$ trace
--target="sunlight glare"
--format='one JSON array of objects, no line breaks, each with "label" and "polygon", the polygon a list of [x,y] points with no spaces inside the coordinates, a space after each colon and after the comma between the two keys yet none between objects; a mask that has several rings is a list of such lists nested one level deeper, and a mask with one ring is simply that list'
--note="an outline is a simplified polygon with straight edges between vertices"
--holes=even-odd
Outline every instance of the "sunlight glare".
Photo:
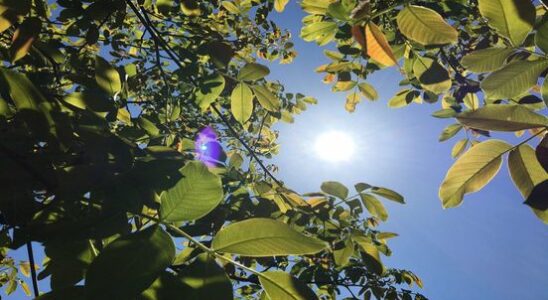
[{"label": "sunlight glare", "polygon": [[334,162],[349,161],[352,157],[354,153],[355,149],[355,144],[351,136],[345,132],[337,131],[329,131],[320,135],[316,138],[315,145],[315,150],[319,158],[328,161]]}]

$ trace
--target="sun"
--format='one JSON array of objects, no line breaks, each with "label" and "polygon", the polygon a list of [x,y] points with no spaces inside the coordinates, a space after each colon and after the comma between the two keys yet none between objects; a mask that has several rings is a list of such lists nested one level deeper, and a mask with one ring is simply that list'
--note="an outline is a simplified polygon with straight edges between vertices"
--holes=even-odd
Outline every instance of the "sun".
[{"label": "sun", "polygon": [[347,133],[340,131],[333,130],[323,133],[317,137],[314,145],[315,151],[319,158],[327,161],[334,162],[338,162],[349,161],[353,157],[355,150],[355,144],[353,138]]}]

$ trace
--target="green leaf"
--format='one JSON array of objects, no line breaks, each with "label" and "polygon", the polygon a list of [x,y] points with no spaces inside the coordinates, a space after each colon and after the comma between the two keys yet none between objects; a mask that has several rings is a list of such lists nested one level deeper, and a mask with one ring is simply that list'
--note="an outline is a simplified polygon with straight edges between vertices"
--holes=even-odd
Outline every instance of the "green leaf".
[{"label": "green leaf", "polygon": [[428,57],[417,57],[413,65],[413,72],[421,84],[423,88],[436,94],[441,94],[446,92],[450,89],[452,84],[451,79],[447,70],[441,65],[436,61]]},{"label": "green leaf", "polygon": [[460,124],[450,124],[452,125],[448,125],[442,132],[439,138],[439,141],[442,142],[447,140],[451,138],[457,134],[462,128],[462,125]]},{"label": "green leaf", "polygon": [[306,41],[315,41],[321,46],[322,46],[328,43],[334,38],[337,31],[338,26],[335,22],[327,21],[321,22],[315,22],[302,27],[301,32],[301,37]]},{"label": "green leaf", "polygon": [[253,85],[255,86],[251,86],[251,88],[258,101],[261,105],[264,108],[269,111],[273,112],[277,112],[280,108],[280,100],[267,88],[263,86]]},{"label": "green leaf", "polygon": [[220,204],[223,198],[223,192],[222,183],[220,177],[210,172],[206,166],[198,161],[190,161],[180,170],[182,177],[175,185],[161,194],[161,198],[160,215],[163,220],[169,222],[174,222],[199,219],[207,214]]},{"label": "green leaf", "polygon": [[326,193],[337,197],[341,199],[346,199],[348,196],[349,191],[347,187],[342,184],[338,182],[332,181],[326,181],[328,182],[323,182],[321,185],[321,190]]},{"label": "green leaf", "polygon": [[137,296],[154,282],[161,272],[169,266],[175,257],[175,248],[171,238],[160,226],[150,226],[144,230],[121,237],[108,244],[94,260],[87,271],[85,283],[85,292],[88,299],[131,299]]},{"label": "green leaf", "polygon": [[155,137],[159,135],[160,133],[160,129],[154,124],[155,123],[145,116],[141,116],[137,121],[139,125],[142,129],[146,131],[147,134],[151,137]]},{"label": "green leaf", "polygon": [[475,110],[479,108],[479,99],[477,95],[473,93],[467,93],[464,98],[463,101],[464,105],[471,110]]},{"label": "green leaf", "polygon": [[445,108],[447,109],[442,109],[432,113],[432,116],[438,118],[451,118],[457,115],[457,113],[454,109],[450,108]]},{"label": "green leaf", "polygon": [[459,206],[462,202],[464,194],[478,191],[491,181],[491,180],[499,171],[502,161],[501,156],[513,147],[505,142],[498,140],[488,140],[474,146],[461,156],[448,171],[446,176],[440,187],[439,194],[443,207],[447,208]]},{"label": "green leaf", "polygon": [[222,267],[217,264],[213,258],[206,253],[199,254],[192,264],[182,269],[177,276],[178,276],[185,285],[184,292],[178,296],[170,299],[180,298],[180,295],[184,295],[186,299],[225,299],[229,300],[233,299],[233,288],[230,280]]},{"label": "green leaf", "polygon": [[85,299],[85,290],[83,286],[72,286],[72,287],[61,289],[53,290],[47,293],[41,295],[34,300],[76,300]]},{"label": "green leaf", "polygon": [[458,32],[451,26],[434,10],[420,6],[409,5],[399,12],[397,19],[398,27],[402,34],[408,38],[423,45],[440,45],[457,43],[458,37]]},{"label": "green leaf", "polygon": [[213,239],[211,247],[216,251],[253,257],[296,255],[314,254],[324,250],[327,246],[324,242],[317,239],[306,236],[294,230],[287,224],[272,219],[260,218],[253,218],[231,224],[220,230]]},{"label": "green leaf", "polygon": [[318,299],[314,292],[304,283],[287,273],[282,271],[269,271],[261,273],[259,277],[260,284],[264,289],[268,297],[272,300],[276,299],[299,300],[311,300]]},{"label": "green leaf", "polygon": [[548,21],[544,21],[537,29],[535,36],[535,42],[536,46],[542,50],[545,54],[548,53]]},{"label": "green leaf", "polygon": [[511,177],[514,183],[522,195],[524,199],[528,199],[528,198],[535,187],[544,181],[548,180],[548,174],[540,164],[535,154],[535,150],[525,143],[510,152],[508,159],[508,166]]},{"label": "green leaf", "polygon": [[505,64],[506,60],[510,54],[511,54],[516,50],[509,48],[501,48],[493,47],[474,51],[464,56],[461,61],[461,64],[470,71],[478,73],[489,72],[495,71],[500,68]]},{"label": "green leaf", "polygon": [[381,275],[384,271],[384,267],[380,258],[380,255],[378,250],[371,240],[371,239],[365,236],[357,234],[354,234],[352,237],[353,241],[358,244],[363,251],[364,255],[363,259],[369,271],[376,273],[377,275]]},{"label": "green leaf", "polygon": [[274,7],[277,12],[283,12],[285,8],[289,1],[290,0],[274,0]]},{"label": "green leaf", "polygon": [[361,93],[368,99],[372,101],[378,100],[378,94],[374,87],[371,85],[365,82],[363,82],[357,85]]},{"label": "green leaf", "polygon": [[333,0],[304,0],[301,2],[301,6],[304,11],[310,14],[312,14],[325,15],[330,4],[334,2]]},{"label": "green leaf", "polygon": [[270,72],[269,68],[263,65],[255,63],[247,63],[239,72],[237,78],[238,80],[247,81],[253,81],[261,79],[268,75]]},{"label": "green leaf", "polygon": [[95,63],[95,79],[99,87],[106,92],[111,96],[121,91],[122,86],[119,72],[107,61],[103,58],[99,56],[96,56]]},{"label": "green leaf", "polygon": [[418,91],[413,91],[409,89],[405,89],[401,90],[393,97],[388,101],[388,107],[393,108],[399,108],[404,107],[408,105],[416,99],[419,95]]},{"label": "green leaf", "polygon": [[153,284],[146,289],[137,299],[142,300],[165,300],[176,299],[182,295],[187,291],[188,287],[183,283],[181,279],[177,277],[173,274],[167,271],[163,271],[158,277],[153,283]]},{"label": "green leaf", "polygon": [[543,82],[543,84],[541,88],[541,94],[546,107],[548,107],[548,80],[545,78]]},{"label": "green leaf", "polygon": [[536,84],[540,75],[548,66],[548,60],[541,59],[543,60],[529,61],[515,61],[510,63],[486,77],[481,83],[481,87],[484,92],[486,97],[490,99],[503,99],[516,97],[522,94]]},{"label": "green leaf", "polygon": [[472,128],[484,130],[507,131],[516,131],[535,128],[544,127],[548,126],[548,118],[520,105],[507,105],[493,104],[491,105],[487,105],[476,110],[463,112],[456,117],[459,122],[464,125]]},{"label": "green leaf", "polygon": [[501,35],[508,38],[514,46],[520,46],[528,34],[533,28],[535,21],[536,12],[534,6],[530,0],[479,0],[478,3],[479,10],[482,16],[488,20],[488,25],[496,30]]},{"label": "green leaf", "polygon": [[350,258],[354,253],[355,249],[353,243],[350,241],[346,241],[343,248],[336,250],[333,251],[333,255],[335,262],[337,266],[346,266],[348,263]]},{"label": "green leaf", "polygon": [[451,154],[452,157],[455,158],[462,154],[466,148],[467,145],[469,140],[466,138],[460,140],[456,143],[455,144],[452,149]]},{"label": "green leaf", "polygon": [[214,74],[204,78],[200,81],[200,85],[198,90],[195,95],[196,102],[200,107],[204,111],[219,97],[224,89],[225,85],[225,80],[223,76],[218,74]]},{"label": "green leaf", "polygon": [[30,17],[25,19],[19,26],[13,35],[13,41],[11,45],[9,50],[12,64],[13,63],[26,56],[30,49],[33,43],[38,37],[41,30],[41,19],[34,17]]},{"label": "green leaf", "polygon": [[368,194],[364,193],[360,193],[360,197],[362,201],[366,208],[372,216],[376,217],[383,221],[386,221],[388,217],[388,214],[383,204],[375,196]]},{"label": "green leaf", "polygon": [[241,124],[243,124],[250,118],[253,111],[253,94],[251,90],[248,85],[244,83],[239,83],[234,89],[231,96],[231,111],[235,119]]},{"label": "green leaf", "polygon": [[375,194],[376,194],[390,200],[403,204],[405,204],[404,197],[398,193],[390,189],[382,187],[372,187],[371,191]]}]

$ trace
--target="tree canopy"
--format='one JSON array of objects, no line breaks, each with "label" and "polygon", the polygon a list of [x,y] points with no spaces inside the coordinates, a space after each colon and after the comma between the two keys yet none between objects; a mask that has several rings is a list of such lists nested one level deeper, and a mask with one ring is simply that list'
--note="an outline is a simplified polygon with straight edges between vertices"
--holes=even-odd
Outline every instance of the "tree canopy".
[{"label": "tree canopy", "polygon": [[[277,167],[266,162],[280,150],[274,125],[281,121],[288,122],[318,100],[295,91],[286,91],[282,83],[270,79],[268,63],[290,63],[296,56],[290,33],[272,21],[271,14],[282,13],[289,0],[236,0],[232,1],[166,0],[108,0],[82,1],[0,0],[0,205],[2,231],[0,283],[10,295],[18,286],[41,299],[338,299],[343,295],[368,299],[425,299],[413,286],[422,287],[422,280],[411,271],[384,266],[383,257],[392,254],[387,242],[398,234],[379,230],[378,225],[389,218],[382,201],[405,203],[403,196],[388,188],[360,182],[349,188],[336,181],[324,182],[315,193],[300,194],[276,177]],[[452,152],[455,162],[440,185],[439,196],[444,208],[460,206],[465,195],[480,190],[496,175],[506,155],[511,178],[527,204],[541,221],[548,223],[548,147],[547,128],[548,82],[543,80],[548,68],[548,21],[546,5],[528,0],[460,0],[434,1],[302,0],[300,4],[305,13],[300,38],[332,49],[324,51],[330,62],[317,68],[336,92],[346,92],[345,110],[353,112],[362,100],[379,101],[378,93],[366,78],[388,67],[401,70],[401,89],[386,105],[396,108],[425,103],[441,105],[434,118],[453,118],[456,122],[443,130],[439,141],[446,141],[463,132],[467,136],[457,141]],[[512,132],[523,140],[515,145],[490,137],[491,132]],[[34,261],[31,241],[43,244],[46,260],[43,266]],[[18,261],[10,257],[10,251],[26,245],[30,261]],[[39,296],[35,280],[49,278],[50,288]],[[21,276],[31,276],[33,291]]]}]

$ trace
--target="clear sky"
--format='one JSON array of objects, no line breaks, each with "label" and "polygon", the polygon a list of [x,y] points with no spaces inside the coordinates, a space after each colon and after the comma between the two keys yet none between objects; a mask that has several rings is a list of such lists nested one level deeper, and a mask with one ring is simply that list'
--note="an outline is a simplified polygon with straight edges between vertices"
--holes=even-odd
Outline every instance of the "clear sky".
[{"label": "clear sky", "polygon": [[[381,98],[376,102],[361,102],[353,114],[344,111],[345,93],[332,93],[329,86],[321,82],[323,75],[315,73],[314,68],[329,61],[316,44],[302,41],[298,35],[303,14],[296,2],[292,0],[283,14],[274,16],[279,26],[291,30],[299,55],[291,65],[272,65],[269,80],[280,80],[286,87],[287,91],[300,92],[316,97],[320,104],[311,107],[295,119],[295,123],[276,127],[280,132],[281,153],[274,160],[280,167],[279,178],[299,192],[318,191],[322,181],[337,180],[351,187],[358,181],[388,187],[404,194],[407,205],[384,201],[390,215],[388,221],[380,226],[379,230],[396,232],[401,235],[389,242],[394,255],[385,259],[385,265],[413,270],[423,279],[425,286],[421,292],[431,299],[498,299],[540,300],[548,297],[548,227],[535,217],[530,209],[524,206],[522,198],[511,182],[505,162],[496,178],[480,192],[466,196],[463,206],[443,211],[438,195],[438,188],[453,160],[449,154],[455,141],[466,136],[463,131],[450,141],[439,143],[438,136],[443,128],[452,123],[452,119],[436,119],[429,115],[440,108],[439,104],[413,104],[403,109],[388,109],[387,102],[398,90],[398,83],[402,78],[397,70],[385,70],[371,77],[370,81],[378,90]],[[354,158],[347,162],[331,163],[320,160],[314,152],[314,140],[321,133],[330,130],[342,130],[352,135],[358,145]],[[513,134],[499,136],[515,143]]]}]

